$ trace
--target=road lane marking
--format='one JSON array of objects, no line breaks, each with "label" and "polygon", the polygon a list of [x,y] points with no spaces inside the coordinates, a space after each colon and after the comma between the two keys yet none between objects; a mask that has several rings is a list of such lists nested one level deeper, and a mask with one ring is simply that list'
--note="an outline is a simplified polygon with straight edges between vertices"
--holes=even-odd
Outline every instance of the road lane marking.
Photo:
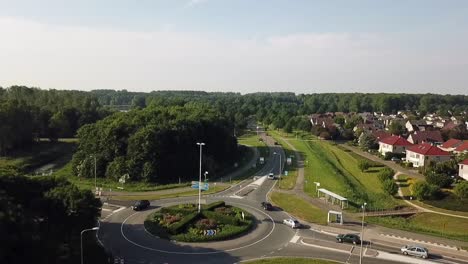
[{"label": "road lane marking", "polygon": [[297,243],[297,242],[300,238],[300,236],[294,235],[294,236],[290,241],[290,243]]}]

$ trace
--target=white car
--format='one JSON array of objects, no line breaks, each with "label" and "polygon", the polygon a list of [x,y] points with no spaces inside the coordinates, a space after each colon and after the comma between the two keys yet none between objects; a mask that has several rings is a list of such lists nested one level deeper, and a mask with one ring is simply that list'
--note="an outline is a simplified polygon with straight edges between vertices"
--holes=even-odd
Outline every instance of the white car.
[{"label": "white car", "polygon": [[293,228],[299,228],[301,225],[299,221],[295,219],[289,218],[291,219],[284,219],[283,222],[285,225],[291,226],[289,227]]},{"label": "white car", "polygon": [[426,259],[424,258],[428,258],[429,254],[428,250],[424,247],[415,245],[406,245],[401,248],[401,252],[405,255],[408,255],[420,257]]},{"label": "white car", "polygon": [[270,174],[266,177],[269,179],[274,180],[275,178],[275,177],[273,173],[268,173]]}]

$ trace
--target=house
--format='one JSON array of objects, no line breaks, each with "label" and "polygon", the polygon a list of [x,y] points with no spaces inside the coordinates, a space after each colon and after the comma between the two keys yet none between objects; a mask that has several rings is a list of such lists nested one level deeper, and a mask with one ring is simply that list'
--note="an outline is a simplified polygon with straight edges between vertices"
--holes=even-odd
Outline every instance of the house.
[{"label": "house", "polygon": [[442,135],[441,135],[440,131],[436,130],[434,131],[415,131],[411,134],[408,137],[408,141],[413,144],[428,143],[442,143],[443,141]]},{"label": "house", "polygon": [[465,159],[465,160],[459,163],[459,172],[458,176],[466,180],[468,180],[468,159]]},{"label": "house", "polygon": [[463,143],[457,146],[453,152],[457,154],[467,153],[468,151],[468,141],[464,141]]},{"label": "house", "polygon": [[413,144],[409,142],[404,138],[400,136],[390,136],[379,140],[379,152],[383,155],[384,155],[388,152],[393,153],[399,153],[403,154],[405,152],[406,148],[412,145]]},{"label": "house", "polygon": [[445,151],[450,152],[454,151],[456,148],[462,144],[463,144],[463,141],[456,139],[450,139],[448,140],[441,145],[437,147]]},{"label": "house", "polygon": [[386,138],[391,136],[392,135],[386,132],[381,130],[376,130],[378,131],[373,131],[371,134],[375,137],[377,141],[379,141]]},{"label": "house", "polygon": [[413,167],[421,167],[431,161],[437,162],[441,162],[450,160],[451,156],[449,152],[444,151],[437,147],[427,143],[423,143],[421,144],[413,145],[406,150],[406,161],[413,163]]},{"label": "house", "polygon": [[419,131],[424,131],[433,126],[428,124],[423,120],[408,120],[405,124],[405,126],[408,132]]}]

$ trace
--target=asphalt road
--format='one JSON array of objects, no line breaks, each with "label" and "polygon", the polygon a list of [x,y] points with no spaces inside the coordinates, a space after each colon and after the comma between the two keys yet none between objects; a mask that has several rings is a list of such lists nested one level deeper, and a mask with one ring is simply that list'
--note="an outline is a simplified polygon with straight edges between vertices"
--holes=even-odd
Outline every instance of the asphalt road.
[{"label": "asphalt road", "polygon": [[[281,223],[285,218],[289,218],[288,214],[279,208],[269,211],[265,211],[261,208],[260,203],[267,200],[267,194],[273,188],[276,181],[267,179],[260,185],[252,184],[254,180],[246,180],[225,191],[202,197],[207,203],[222,200],[229,204],[245,209],[254,215],[257,220],[255,228],[242,237],[226,241],[203,243],[183,243],[175,241],[169,241],[155,237],[145,230],[143,223],[146,216],[161,207],[182,203],[198,203],[198,197],[192,197],[176,198],[152,201],[150,209],[140,212],[136,212],[128,208],[120,210],[113,214],[106,214],[106,218],[101,223],[101,227],[99,231],[99,238],[106,248],[116,256],[123,258],[125,263],[136,264],[167,263],[236,263],[247,260],[279,256],[309,257],[333,260],[345,263],[359,263],[359,248],[351,245],[337,243],[335,237],[311,230],[306,226],[301,229],[293,229]],[[277,174],[279,170],[279,156],[272,153],[282,153],[281,161],[285,160],[284,151],[278,146],[271,146],[270,157],[264,168],[259,172],[257,176],[267,176],[270,172]],[[398,248],[372,245],[373,249],[365,250],[370,254],[365,254],[363,263],[400,263],[389,258],[385,259],[371,255],[376,250],[381,250],[402,258],[398,252]],[[412,258],[405,258],[408,264],[412,262]]]}]

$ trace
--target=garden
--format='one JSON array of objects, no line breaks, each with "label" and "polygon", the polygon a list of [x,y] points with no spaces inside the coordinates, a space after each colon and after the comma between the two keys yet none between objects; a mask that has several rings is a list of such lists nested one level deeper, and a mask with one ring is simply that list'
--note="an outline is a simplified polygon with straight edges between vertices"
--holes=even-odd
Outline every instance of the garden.
[{"label": "garden", "polygon": [[198,206],[195,204],[181,204],[163,208],[149,215],[144,223],[145,228],[152,234],[161,238],[185,242],[203,242],[225,240],[231,239],[239,236],[247,232],[253,227],[255,218],[249,213],[237,207],[226,205],[224,201],[220,201],[202,206],[201,212],[198,212]]}]

